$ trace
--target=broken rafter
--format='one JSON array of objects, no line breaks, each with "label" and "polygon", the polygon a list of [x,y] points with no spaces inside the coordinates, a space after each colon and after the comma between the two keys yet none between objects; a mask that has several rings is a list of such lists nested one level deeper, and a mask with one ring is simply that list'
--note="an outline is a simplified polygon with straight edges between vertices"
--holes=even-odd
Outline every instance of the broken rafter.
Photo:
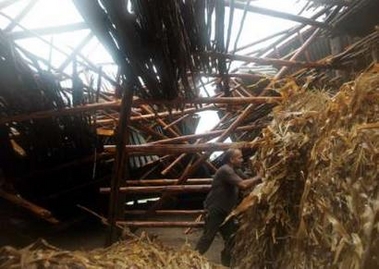
[{"label": "broken rafter", "polygon": [[[174,143],[178,142],[187,141],[193,139],[204,138],[202,139],[209,138],[213,138],[223,133],[226,129],[221,129],[223,130],[215,130],[204,133],[197,134],[185,135],[179,137],[173,138],[169,138],[151,142],[151,144],[157,144]],[[251,125],[247,126],[244,126],[236,128],[235,131],[239,131],[244,132],[242,131],[247,131],[263,127],[263,125]]]},{"label": "broken rafter", "polygon": [[[256,13],[269,16],[288,20],[295,21],[300,23],[314,26],[327,29],[330,29],[331,27],[329,24],[304,17],[292,14],[274,10],[264,8],[252,5],[247,6],[243,3],[237,1],[234,3],[234,7],[240,9],[245,9],[250,12]],[[226,6],[230,6],[230,1],[226,0],[224,0]]]},{"label": "broken rafter", "polygon": [[[202,97],[204,98],[185,99],[163,100],[149,100],[137,99],[133,101],[133,106],[137,106],[145,104],[169,105],[174,106],[187,103],[190,104],[219,104],[240,105],[254,103],[258,104],[265,103],[274,103],[279,102],[283,99],[280,97],[246,97],[242,98],[228,97]],[[26,114],[12,116],[0,119],[0,124],[30,120],[42,119],[52,117],[63,116],[96,110],[109,109],[119,109],[120,105],[120,101],[111,101],[113,102],[108,102],[78,106],[71,108],[60,109],[56,110],[42,111]],[[153,117],[151,112],[147,117]],[[171,115],[168,111],[166,115]],[[136,116],[143,118],[142,114],[141,116]],[[199,111],[203,109],[196,109]]]},{"label": "broken rafter", "polygon": [[179,98],[171,100],[153,99],[138,99],[133,102],[133,105],[151,104],[160,105],[175,106],[183,104],[217,104],[240,105],[244,105],[253,103],[257,104],[266,103],[272,103],[279,102],[283,99],[280,97],[198,97],[200,98],[187,99]]},{"label": "broken rafter", "polygon": [[[133,155],[149,155],[147,154],[155,155],[178,154],[187,153],[210,152],[217,151],[221,151],[226,150],[232,148],[253,148],[254,144],[247,142],[223,143],[213,143],[191,144],[161,144],[163,145],[155,144],[127,145],[125,147],[126,153]],[[108,145],[104,147],[106,152],[115,152],[116,146],[112,145]]]},{"label": "broken rafter", "polygon": [[9,193],[1,189],[0,190],[0,197],[1,197],[18,206],[22,207],[26,209],[35,215],[53,224],[55,224],[59,223],[59,221],[53,217],[52,213],[46,209],[32,203],[26,200],[20,196],[18,195]]},{"label": "broken rafter", "polygon": [[[127,187],[132,185],[137,186],[145,186],[164,185],[175,185],[178,183],[178,179],[145,179],[141,180],[127,180],[126,183]],[[212,178],[191,178],[186,181],[187,184],[195,185],[198,184],[211,184],[213,180]]]},{"label": "broken rafter", "polygon": [[45,35],[61,34],[62,33],[75,31],[79,30],[88,29],[87,23],[83,22],[80,22],[76,23],[51,27],[37,28],[31,29],[28,31],[17,31],[8,33],[9,37],[14,40],[19,39],[34,37],[36,35],[42,36]]},{"label": "broken rafter", "polygon": [[212,52],[208,52],[203,54],[208,57],[219,58],[225,58],[230,60],[248,62],[252,62],[260,64],[268,64],[276,66],[302,67],[305,68],[332,68],[332,67],[329,63],[315,62],[311,62],[295,61],[285,60],[270,58],[263,58],[251,56],[237,55],[227,54]]},{"label": "broken rafter", "polygon": [[[128,186],[119,188],[119,192],[122,193],[160,193],[164,192],[177,193],[201,192],[207,192],[211,189],[211,185],[207,184],[209,185],[179,185],[157,186]],[[100,193],[110,193],[111,188],[110,190],[110,187],[100,188]]]},{"label": "broken rafter", "polygon": [[172,222],[152,221],[117,221],[117,225],[121,225],[131,227],[162,227],[160,228],[167,227],[171,227],[169,228],[178,227],[203,227],[204,223],[205,222],[200,221],[190,222],[182,222],[176,221]]},{"label": "broken rafter", "polygon": [[[205,212],[205,210],[159,210],[155,211],[156,216],[157,215],[193,215],[204,214]],[[145,210],[125,210],[125,214],[130,215],[143,215],[147,213],[147,211]]]},{"label": "broken rafter", "polygon": [[13,28],[18,25],[19,22],[24,18],[37,2],[39,0],[31,0],[27,6],[13,19],[12,19],[10,24],[2,31],[7,32],[13,31],[12,30]]}]

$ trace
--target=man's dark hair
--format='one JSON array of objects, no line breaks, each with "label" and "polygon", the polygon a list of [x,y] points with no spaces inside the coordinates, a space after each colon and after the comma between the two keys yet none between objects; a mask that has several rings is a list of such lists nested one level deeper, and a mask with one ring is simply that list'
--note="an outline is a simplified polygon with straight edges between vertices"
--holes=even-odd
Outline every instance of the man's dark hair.
[{"label": "man's dark hair", "polygon": [[224,153],[223,160],[223,164],[227,164],[230,160],[235,154],[238,149],[229,149]]}]

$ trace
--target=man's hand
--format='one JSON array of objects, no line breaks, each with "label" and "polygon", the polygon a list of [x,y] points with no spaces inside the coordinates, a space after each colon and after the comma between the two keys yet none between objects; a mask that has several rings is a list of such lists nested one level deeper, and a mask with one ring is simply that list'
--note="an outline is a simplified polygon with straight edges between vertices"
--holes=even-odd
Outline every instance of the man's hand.
[{"label": "man's hand", "polygon": [[258,175],[252,178],[244,180],[240,182],[239,182],[238,186],[241,190],[245,190],[257,185],[261,183],[262,182],[262,178],[258,173]]}]

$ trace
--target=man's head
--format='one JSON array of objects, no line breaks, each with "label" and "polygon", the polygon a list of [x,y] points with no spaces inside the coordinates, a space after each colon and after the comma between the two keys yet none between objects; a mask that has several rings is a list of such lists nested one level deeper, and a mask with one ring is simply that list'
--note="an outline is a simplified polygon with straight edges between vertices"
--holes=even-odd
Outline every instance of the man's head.
[{"label": "man's head", "polygon": [[230,149],[226,151],[224,157],[224,163],[231,165],[233,167],[241,167],[243,160],[242,156],[242,152],[238,149]]}]

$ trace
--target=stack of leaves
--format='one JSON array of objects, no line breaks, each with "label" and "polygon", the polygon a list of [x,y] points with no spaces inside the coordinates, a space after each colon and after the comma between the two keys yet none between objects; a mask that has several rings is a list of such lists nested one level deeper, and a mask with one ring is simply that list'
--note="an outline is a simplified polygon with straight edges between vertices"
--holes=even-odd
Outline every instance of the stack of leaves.
[{"label": "stack of leaves", "polygon": [[156,241],[150,241],[146,236],[129,241],[121,242],[116,243],[109,247],[87,251],[70,251],[59,249],[41,240],[20,250],[7,246],[0,249],[0,268],[97,268],[118,268],[122,269],[157,268],[196,268],[201,269],[222,268],[222,267],[211,263],[187,245],[183,245],[179,250],[175,250]]},{"label": "stack of leaves", "polygon": [[262,137],[255,141],[259,146],[259,150],[252,159],[252,166],[263,167],[265,174],[264,182],[252,191],[232,213],[240,218],[241,226],[236,236],[235,255],[235,263],[242,268],[378,268],[379,264],[379,102],[379,65],[360,75],[355,81],[343,85],[335,96],[330,97],[325,93],[302,89],[290,81],[282,92],[285,101],[273,110],[273,121],[262,133]]}]

